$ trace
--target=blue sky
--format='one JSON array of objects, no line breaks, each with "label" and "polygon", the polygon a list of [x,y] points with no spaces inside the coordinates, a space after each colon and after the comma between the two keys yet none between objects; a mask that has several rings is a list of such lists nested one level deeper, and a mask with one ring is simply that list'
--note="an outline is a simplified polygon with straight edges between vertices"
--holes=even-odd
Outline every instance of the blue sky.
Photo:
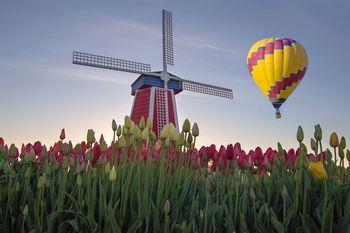
[{"label": "blue sky", "polygon": [[[235,99],[231,100],[187,92],[177,95],[178,116],[181,123],[185,118],[198,122],[201,133],[199,141],[201,145],[234,143],[239,140],[245,148],[275,146],[278,140],[287,147],[296,145],[295,135],[298,124],[303,126],[307,137],[312,136],[315,123],[322,125],[327,143],[329,134],[334,131],[350,140],[349,76],[350,4],[345,1],[61,1],[2,1],[0,10],[0,135],[8,142],[20,143],[40,140],[49,144],[57,140],[61,127],[66,129],[67,137],[75,141],[84,139],[88,128],[92,128],[99,134],[103,132],[106,138],[111,139],[110,123],[114,117],[120,124],[124,116],[130,112],[133,99],[130,93],[130,85],[138,75],[72,65],[72,51],[76,50],[148,63],[156,70],[161,69],[161,9],[167,9],[174,12],[174,43],[175,65],[168,70],[182,78],[233,88]],[[272,106],[255,85],[249,74],[245,63],[247,51],[256,40],[271,36],[281,36],[295,39],[306,48],[309,58],[309,67],[304,79],[282,108],[282,119],[275,120]]]}]

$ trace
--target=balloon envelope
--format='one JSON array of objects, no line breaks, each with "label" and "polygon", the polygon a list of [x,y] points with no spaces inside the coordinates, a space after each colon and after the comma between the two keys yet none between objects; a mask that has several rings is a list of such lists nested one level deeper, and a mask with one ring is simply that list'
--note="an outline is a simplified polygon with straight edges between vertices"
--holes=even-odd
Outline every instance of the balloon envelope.
[{"label": "balloon envelope", "polygon": [[256,84],[267,98],[269,99],[276,110],[279,114],[279,108],[296,88],[302,79],[306,71],[308,63],[308,60],[306,52],[302,45],[294,40],[288,38],[273,37],[262,39],[256,42],[250,49],[247,56],[247,63],[249,71]]}]

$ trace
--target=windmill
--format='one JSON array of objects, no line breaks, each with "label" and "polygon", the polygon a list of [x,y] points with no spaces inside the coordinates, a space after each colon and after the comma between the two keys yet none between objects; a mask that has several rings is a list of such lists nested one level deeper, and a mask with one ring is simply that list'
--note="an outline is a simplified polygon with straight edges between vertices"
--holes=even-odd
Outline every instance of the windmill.
[{"label": "windmill", "polygon": [[134,100],[131,112],[131,118],[135,123],[139,122],[142,116],[146,119],[149,118],[153,120],[153,131],[159,136],[163,126],[171,122],[179,129],[175,99],[175,95],[184,90],[233,99],[233,93],[231,89],[216,86],[202,83],[181,78],[170,73],[167,70],[167,65],[174,66],[173,49],[172,17],[172,13],[166,10],[162,10],[162,23],[163,55],[163,71],[151,72],[151,65],[142,63],[118,59],[86,53],[73,51],[73,64],[83,65],[132,73],[141,74],[131,85],[131,93],[134,97]]}]

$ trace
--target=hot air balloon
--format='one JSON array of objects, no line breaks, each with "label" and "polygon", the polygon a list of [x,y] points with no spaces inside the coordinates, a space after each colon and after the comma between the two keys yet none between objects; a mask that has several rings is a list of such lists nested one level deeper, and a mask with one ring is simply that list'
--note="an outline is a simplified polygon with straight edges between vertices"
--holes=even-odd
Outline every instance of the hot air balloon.
[{"label": "hot air balloon", "polygon": [[308,64],[308,60],[306,52],[302,45],[294,40],[288,38],[273,37],[262,39],[256,42],[250,49],[247,56],[247,63],[249,71],[256,84],[267,98],[269,99],[276,111],[274,116],[279,119],[281,116],[279,109],[286,100],[299,84],[305,74]]}]

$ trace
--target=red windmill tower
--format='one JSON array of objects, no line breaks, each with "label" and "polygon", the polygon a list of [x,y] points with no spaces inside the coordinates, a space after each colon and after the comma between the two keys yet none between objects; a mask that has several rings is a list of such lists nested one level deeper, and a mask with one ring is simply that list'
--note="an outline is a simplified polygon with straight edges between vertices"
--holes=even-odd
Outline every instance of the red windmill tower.
[{"label": "red windmill tower", "polygon": [[151,72],[151,66],[147,64],[108,57],[79,52],[73,52],[73,64],[89,66],[140,74],[140,75],[131,85],[132,88],[131,93],[134,97],[134,102],[131,111],[131,118],[137,125],[142,116],[146,119],[148,118],[153,119],[153,130],[159,136],[163,126],[171,122],[179,129],[175,99],[175,95],[184,90],[192,91],[232,99],[234,94],[231,89],[211,85],[183,79],[167,72],[167,65],[174,66],[173,50],[172,15],[170,11],[162,10],[162,25],[163,47],[163,71]]}]

